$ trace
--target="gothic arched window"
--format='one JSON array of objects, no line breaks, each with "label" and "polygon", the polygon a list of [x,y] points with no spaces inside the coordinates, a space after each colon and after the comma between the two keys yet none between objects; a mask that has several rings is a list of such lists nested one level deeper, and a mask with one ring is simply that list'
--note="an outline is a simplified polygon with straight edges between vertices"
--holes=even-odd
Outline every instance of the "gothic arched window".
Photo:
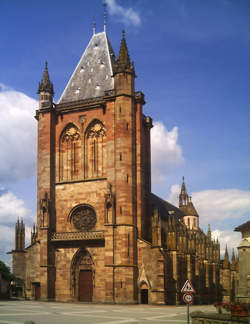
[{"label": "gothic arched window", "polygon": [[63,131],[60,137],[59,170],[59,180],[62,181],[75,180],[79,178],[80,168],[79,169],[80,161],[80,134],[78,128],[74,124],[70,123],[66,127]]},{"label": "gothic arched window", "polygon": [[105,176],[106,168],[105,169],[106,155],[106,131],[103,124],[99,120],[95,120],[90,123],[86,130],[85,137],[85,178],[94,178],[101,177]]}]

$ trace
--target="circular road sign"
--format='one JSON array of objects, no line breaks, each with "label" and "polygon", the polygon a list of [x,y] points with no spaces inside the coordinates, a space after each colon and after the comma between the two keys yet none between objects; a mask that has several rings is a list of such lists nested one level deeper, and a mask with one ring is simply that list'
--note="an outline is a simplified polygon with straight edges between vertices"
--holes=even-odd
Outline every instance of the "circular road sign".
[{"label": "circular road sign", "polygon": [[188,293],[187,293],[183,295],[183,299],[186,304],[191,304],[192,303],[194,298],[192,294]]}]

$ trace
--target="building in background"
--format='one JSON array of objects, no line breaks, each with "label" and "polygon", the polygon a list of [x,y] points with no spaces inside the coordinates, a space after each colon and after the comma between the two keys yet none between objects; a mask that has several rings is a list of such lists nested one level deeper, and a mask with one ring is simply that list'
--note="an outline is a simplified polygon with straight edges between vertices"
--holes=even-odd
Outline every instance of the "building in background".
[{"label": "building in background", "polygon": [[[144,94],[134,89],[135,69],[130,59],[125,37],[123,32],[118,59],[115,55],[105,31],[100,33],[94,32],[91,39],[57,104],[53,103],[54,88],[49,76],[47,64],[38,90],[39,98],[39,108],[36,112],[38,127],[38,168],[37,225],[33,230],[31,236],[31,245],[24,249],[24,238],[16,239],[16,246],[13,255],[13,270],[15,275],[25,279],[25,293],[28,299],[36,299],[66,301],[86,301],[114,303],[134,303],[177,304],[182,303],[181,288],[187,279],[191,280],[196,290],[195,303],[210,303],[218,298],[220,289],[219,277],[220,259],[220,251],[219,242],[212,239],[210,227],[206,235],[199,227],[199,216],[189,196],[183,179],[178,208],[151,193],[151,172],[150,131],[153,126],[151,118],[143,114]],[[18,222],[16,228],[16,238],[24,225]]]},{"label": "building in background", "polygon": [[238,270],[238,281],[236,297],[242,302],[250,302],[250,221],[247,222],[235,228],[235,231],[241,232],[242,236],[242,240],[237,248],[238,248],[238,256],[239,260],[238,261],[239,265]]}]

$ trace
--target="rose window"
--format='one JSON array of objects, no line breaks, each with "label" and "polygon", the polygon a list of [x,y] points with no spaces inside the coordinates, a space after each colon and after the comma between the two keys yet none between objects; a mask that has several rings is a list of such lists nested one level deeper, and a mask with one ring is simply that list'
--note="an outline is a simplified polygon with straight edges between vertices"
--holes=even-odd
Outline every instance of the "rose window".
[{"label": "rose window", "polygon": [[96,222],[96,215],[94,209],[89,206],[85,205],[81,205],[81,206],[76,207],[73,212],[71,218],[71,222],[74,224],[75,228],[81,231],[84,231],[92,229],[95,226]]}]

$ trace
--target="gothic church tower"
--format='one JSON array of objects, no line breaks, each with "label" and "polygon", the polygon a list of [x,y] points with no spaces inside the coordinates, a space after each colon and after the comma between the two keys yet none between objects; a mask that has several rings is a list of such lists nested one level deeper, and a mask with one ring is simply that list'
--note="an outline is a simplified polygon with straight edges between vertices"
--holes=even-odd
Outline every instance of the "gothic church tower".
[{"label": "gothic church tower", "polygon": [[[138,299],[137,241],[138,237],[150,238],[150,217],[147,217],[148,201],[151,192],[150,177],[150,129],[152,125],[152,119],[143,115],[144,95],[140,92],[135,92],[134,85],[135,72],[134,65],[130,60],[124,32],[121,41],[119,55],[116,59],[106,32],[94,33],[91,39],[57,104],[53,103],[54,88],[49,76],[47,62],[43,77],[38,89],[39,97],[39,108],[36,113],[38,124],[38,162],[37,233],[31,249],[39,248],[39,267],[35,276],[39,277],[40,293],[41,299],[71,300],[135,303]],[[29,293],[32,298],[32,278],[29,278]],[[147,179],[142,175],[147,174]]]}]

